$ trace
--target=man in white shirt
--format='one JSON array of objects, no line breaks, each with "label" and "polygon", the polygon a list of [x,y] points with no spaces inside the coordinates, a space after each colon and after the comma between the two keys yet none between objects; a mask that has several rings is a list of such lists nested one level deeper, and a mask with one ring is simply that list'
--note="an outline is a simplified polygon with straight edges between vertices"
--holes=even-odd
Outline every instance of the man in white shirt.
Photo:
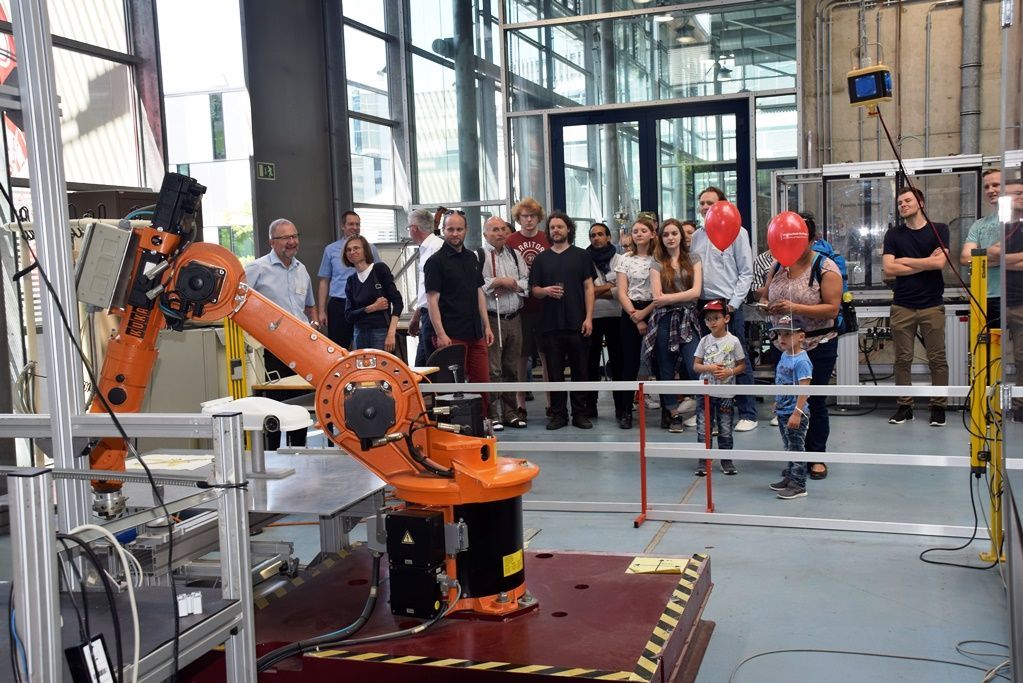
[{"label": "man in white shirt", "polygon": [[433,213],[426,209],[420,208],[409,213],[408,229],[410,238],[418,245],[418,292],[409,326],[409,335],[420,337],[414,364],[419,367],[425,366],[429,357],[434,351],[432,340],[434,333],[430,321],[426,295],[424,267],[427,261],[444,243],[443,239],[435,233]]},{"label": "man in white shirt", "polygon": [[[485,283],[483,289],[486,299],[491,329],[495,331],[496,343],[489,347],[490,382],[520,382],[520,361],[522,338],[520,311],[527,293],[529,272],[524,260],[515,250],[504,246],[512,229],[503,218],[493,216],[484,223],[484,246],[477,251]],[[499,432],[506,425],[518,428],[527,427],[526,420],[518,414],[515,392],[491,394],[490,410],[493,428]]]},{"label": "man in white shirt", "polygon": [[[691,252],[700,256],[703,269],[703,291],[697,304],[702,309],[710,300],[721,299],[727,302],[730,315],[728,331],[740,340],[748,359],[749,353],[745,336],[745,322],[741,306],[749,291],[753,277],[753,260],[749,235],[747,228],[741,227],[738,236],[724,251],[718,250],[711,242],[703,227],[693,234]],[[750,431],[758,427],[756,403],[753,396],[737,396],[736,403],[738,418],[733,431],[740,432]],[[698,199],[700,215],[705,219],[710,208],[717,202],[728,199],[720,189],[712,186],[701,192]],[[738,385],[753,385],[752,363],[746,363],[737,380]],[[710,331],[704,327],[703,335]]]},{"label": "man in white shirt", "polygon": [[[299,246],[299,233],[297,228],[289,219],[279,218],[270,223],[268,235],[271,248],[269,253],[250,263],[245,268],[246,284],[300,320],[307,321],[313,326],[318,326],[318,319],[309,272],[306,267],[297,257]],[[282,360],[264,348],[264,366],[270,380],[280,379],[294,374],[286,359]],[[297,447],[306,445],[306,429],[288,432],[288,444]],[[276,451],[280,444],[280,432],[268,432],[265,436],[265,449]]]}]

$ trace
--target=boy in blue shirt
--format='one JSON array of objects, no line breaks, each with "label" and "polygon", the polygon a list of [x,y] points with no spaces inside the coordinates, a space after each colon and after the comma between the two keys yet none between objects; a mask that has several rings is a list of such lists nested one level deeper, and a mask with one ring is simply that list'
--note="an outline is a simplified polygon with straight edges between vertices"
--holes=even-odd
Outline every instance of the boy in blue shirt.
[{"label": "boy in blue shirt", "polygon": [[[813,366],[803,346],[805,331],[804,322],[797,317],[782,316],[771,329],[778,334],[778,345],[783,353],[776,367],[775,384],[781,386],[810,385]],[[775,409],[778,419],[778,424],[785,450],[795,452],[805,452],[805,438],[810,417],[807,405],[808,395],[777,395]],[[790,461],[782,474],[782,479],[770,485],[771,490],[776,491],[779,499],[789,500],[806,496],[807,461]]]}]

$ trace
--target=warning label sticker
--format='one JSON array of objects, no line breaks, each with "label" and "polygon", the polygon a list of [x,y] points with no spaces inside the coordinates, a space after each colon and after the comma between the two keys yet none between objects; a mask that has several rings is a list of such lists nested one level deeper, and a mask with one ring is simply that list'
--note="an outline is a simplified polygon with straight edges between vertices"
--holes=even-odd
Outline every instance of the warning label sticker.
[{"label": "warning label sticker", "polygon": [[523,551],[520,549],[513,553],[503,557],[503,576],[508,577],[523,570],[524,565],[523,560]]},{"label": "warning label sticker", "polygon": [[414,545],[414,541],[409,531],[406,531],[401,541],[402,544]]}]

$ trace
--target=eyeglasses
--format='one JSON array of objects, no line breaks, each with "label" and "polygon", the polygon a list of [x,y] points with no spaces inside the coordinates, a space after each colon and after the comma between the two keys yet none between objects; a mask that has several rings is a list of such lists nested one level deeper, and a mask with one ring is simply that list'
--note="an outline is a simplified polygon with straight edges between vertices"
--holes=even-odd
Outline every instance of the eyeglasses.
[{"label": "eyeglasses", "polygon": [[444,212],[443,216],[448,216],[453,214],[457,214],[464,217],[467,214],[463,210],[455,209],[449,209]]},{"label": "eyeglasses", "polygon": [[291,239],[298,240],[299,238],[299,234],[295,232],[295,234],[279,236],[270,238],[271,241],[276,240],[280,241],[293,240]]}]

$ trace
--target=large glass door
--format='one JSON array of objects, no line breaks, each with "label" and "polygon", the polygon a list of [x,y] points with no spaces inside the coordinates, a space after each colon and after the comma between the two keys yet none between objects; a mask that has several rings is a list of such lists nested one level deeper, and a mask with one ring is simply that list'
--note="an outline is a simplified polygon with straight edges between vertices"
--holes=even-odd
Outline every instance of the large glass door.
[{"label": "large glass door", "polygon": [[751,225],[751,153],[749,135],[749,99],[744,97],[702,103],[567,113],[551,116],[552,184],[552,208],[563,209],[578,222],[577,243],[586,244],[586,227],[599,220],[613,227],[628,224],[642,211],[655,211],[659,218],[698,218],[697,205],[698,192],[711,185],[721,188],[739,208],[746,225]]},{"label": "large glass door", "polygon": [[638,172],[640,165],[638,121],[628,121],[619,123],[585,124],[563,127],[563,148],[564,158],[562,178],[564,189],[564,202],[556,207],[562,207],[577,222],[579,231],[586,231],[593,222],[605,222],[618,216],[635,215],[640,209],[640,181]]}]

